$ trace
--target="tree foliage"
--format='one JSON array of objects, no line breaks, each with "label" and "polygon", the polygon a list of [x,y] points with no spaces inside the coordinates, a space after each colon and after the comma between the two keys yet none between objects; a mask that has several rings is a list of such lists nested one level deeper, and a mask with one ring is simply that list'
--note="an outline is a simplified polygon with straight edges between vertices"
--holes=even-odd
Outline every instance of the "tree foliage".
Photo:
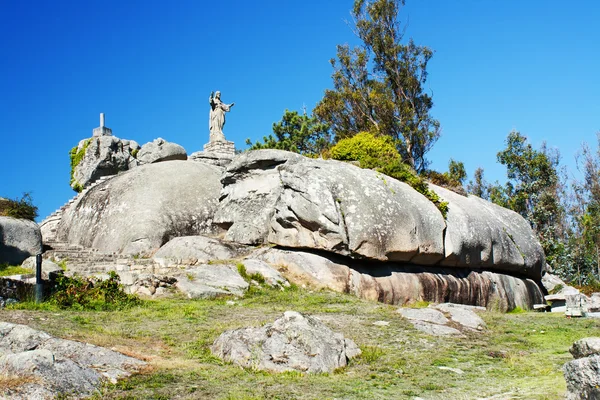
[{"label": "tree foliage", "polygon": [[364,131],[391,136],[402,159],[417,171],[424,171],[428,164],[425,156],[440,136],[439,122],[430,116],[429,112],[433,104],[431,96],[423,91],[427,76],[427,65],[434,52],[428,48],[416,45],[411,39],[403,44],[404,34],[398,15],[405,0],[355,0],[352,12],[355,22],[355,31],[363,45],[352,49],[347,45],[337,46],[337,59],[331,59],[333,69],[333,90],[326,90],[324,97],[314,110],[315,115],[330,126],[337,141]]},{"label": "tree foliage", "polygon": [[478,167],[475,171],[473,175],[473,180],[469,181],[466,189],[468,194],[472,194],[486,200],[490,200],[490,184],[485,180],[484,175],[484,168]]},{"label": "tree foliage", "polygon": [[546,254],[548,262],[552,263],[557,253],[557,247],[564,236],[564,223],[565,210],[560,201],[561,182],[558,169],[559,161],[559,154],[550,152],[544,144],[540,150],[535,150],[525,136],[514,130],[508,136],[506,142],[506,148],[497,154],[498,161],[507,167],[507,175],[509,180],[505,186],[492,186],[490,190],[490,198],[496,203],[516,211],[528,220],[537,234]]},{"label": "tree foliage", "polygon": [[331,141],[327,125],[318,121],[316,117],[305,114],[301,115],[296,111],[291,111],[285,110],[282,120],[273,124],[273,134],[263,137],[263,141],[254,143],[247,139],[246,144],[250,145],[250,150],[270,148],[290,151],[310,156],[320,155],[331,146]]},{"label": "tree foliage", "polygon": [[572,185],[573,193],[573,200],[571,207],[572,234],[568,244],[569,254],[576,267],[578,275],[583,275],[583,281],[589,281],[592,276],[596,281],[600,279],[600,133],[597,137],[598,144],[595,152],[588,145],[584,143],[577,158],[577,166],[582,176],[580,180],[574,181]]},{"label": "tree foliage", "polygon": [[462,195],[466,195],[467,193],[464,188],[464,183],[467,176],[463,162],[457,161],[451,158],[449,162],[448,171],[443,173],[433,170],[429,170],[422,173],[433,184],[444,187]]}]

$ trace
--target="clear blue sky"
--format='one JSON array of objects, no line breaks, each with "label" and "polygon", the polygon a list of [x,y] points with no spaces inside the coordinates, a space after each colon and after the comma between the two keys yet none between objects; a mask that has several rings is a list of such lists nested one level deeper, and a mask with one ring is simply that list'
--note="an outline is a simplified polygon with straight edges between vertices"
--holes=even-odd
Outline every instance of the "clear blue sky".
[{"label": "clear blue sky", "polygon": [[[0,0],[0,134],[1,140],[0,197],[17,197],[31,191],[42,219],[74,195],[69,186],[69,150],[81,140],[90,137],[102,111],[115,136],[143,144],[159,137],[183,145],[189,154],[202,149],[208,138],[208,96],[212,90],[221,90],[224,102],[236,102],[223,132],[240,148],[245,148],[245,138],[259,139],[271,132],[272,123],[280,120],[285,109],[300,110],[304,104],[311,111],[331,83],[330,59],[335,56],[337,44],[357,42],[348,24],[352,0],[257,1],[237,0],[208,2],[194,0],[158,1]],[[407,36],[436,51],[429,65],[428,90],[432,91],[435,104],[432,114],[442,123],[442,136],[429,156],[434,169],[444,171],[450,157],[464,162],[470,176],[479,165],[485,169],[487,179],[505,181],[505,169],[496,163],[496,153],[503,148],[506,136],[513,128],[521,131],[537,147],[544,141],[561,151],[565,164],[572,166],[574,157],[583,140],[595,145],[595,134],[600,128],[600,29],[600,1],[556,1],[408,0],[401,17],[408,20]]]}]

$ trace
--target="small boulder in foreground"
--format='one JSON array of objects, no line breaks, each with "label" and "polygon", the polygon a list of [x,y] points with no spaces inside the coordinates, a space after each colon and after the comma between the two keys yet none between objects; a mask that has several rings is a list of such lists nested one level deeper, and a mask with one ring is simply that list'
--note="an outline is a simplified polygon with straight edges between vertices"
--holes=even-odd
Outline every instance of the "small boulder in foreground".
[{"label": "small boulder in foreground", "polygon": [[220,335],[211,347],[212,353],[222,359],[244,367],[274,372],[297,371],[307,373],[328,373],[347,365],[348,360],[361,354],[360,350],[352,340],[344,338],[342,334],[333,332],[315,317],[304,315],[294,311],[286,311],[282,316],[271,324],[256,328],[244,328],[227,331]]}]

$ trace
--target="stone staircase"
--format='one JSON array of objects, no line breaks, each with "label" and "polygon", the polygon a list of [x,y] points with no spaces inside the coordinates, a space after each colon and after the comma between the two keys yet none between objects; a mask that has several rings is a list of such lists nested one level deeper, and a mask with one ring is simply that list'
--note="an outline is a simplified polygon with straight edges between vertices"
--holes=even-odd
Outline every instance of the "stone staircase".
[{"label": "stone staircase", "polygon": [[63,213],[73,204],[81,198],[92,188],[117,175],[110,175],[101,177],[73,197],[62,206],[44,219],[39,225],[42,231],[43,240],[45,245],[49,242],[55,242],[57,239],[56,235],[58,226],[62,218]]},{"label": "stone staircase", "polygon": [[66,263],[67,273],[71,274],[76,273],[80,275],[87,275],[105,273],[109,271],[124,272],[138,272],[153,273],[155,269],[155,265],[154,260],[146,258],[138,258],[133,256],[114,253],[104,253],[95,249],[85,248],[82,246],[54,241],[44,241],[48,249],[44,253],[42,258],[51,260],[57,263],[63,261]]}]

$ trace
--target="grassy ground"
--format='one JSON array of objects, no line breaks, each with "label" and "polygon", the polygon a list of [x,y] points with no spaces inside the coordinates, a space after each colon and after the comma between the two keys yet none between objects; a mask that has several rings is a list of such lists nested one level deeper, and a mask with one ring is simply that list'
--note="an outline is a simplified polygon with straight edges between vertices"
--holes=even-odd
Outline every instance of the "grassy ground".
[{"label": "grassy ground", "polygon": [[26,274],[31,274],[33,271],[30,269],[24,268],[20,266],[13,266],[6,264],[0,264],[0,277],[3,276],[19,275]]},{"label": "grassy ground", "polygon": [[[104,386],[96,398],[101,399],[398,399],[420,397],[426,399],[474,399],[479,398],[560,399],[566,388],[560,367],[572,358],[567,350],[573,342],[582,337],[598,335],[600,321],[591,319],[567,319],[562,315],[531,313],[502,314],[487,312],[481,314],[488,325],[488,331],[470,334],[462,338],[436,338],[418,332],[396,312],[396,307],[357,299],[351,296],[322,291],[256,289],[244,299],[235,299],[235,304],[228,304],[227,299],[194,301],[183,299],[151,301],[124,311],[98,312],[67,311],[27,304],[0,312],[0,319],[30,325],[60,337],[84,341],[111,348],[149,361],[149,367],[141,373],[117,384]],[[288,309],[316,315],[331,328],[354,340],[363,349],[363,355],[347,367],[332,374],[306,375],[295,373],[274,374],[244,369],[222,362],[211,355],[208,347],[223,330],[249,326],[258,326],[272,321]],[[373,321],[388,320],[389,326],[375,326]],[[454,371],[439,367],[459,369]]]}]

